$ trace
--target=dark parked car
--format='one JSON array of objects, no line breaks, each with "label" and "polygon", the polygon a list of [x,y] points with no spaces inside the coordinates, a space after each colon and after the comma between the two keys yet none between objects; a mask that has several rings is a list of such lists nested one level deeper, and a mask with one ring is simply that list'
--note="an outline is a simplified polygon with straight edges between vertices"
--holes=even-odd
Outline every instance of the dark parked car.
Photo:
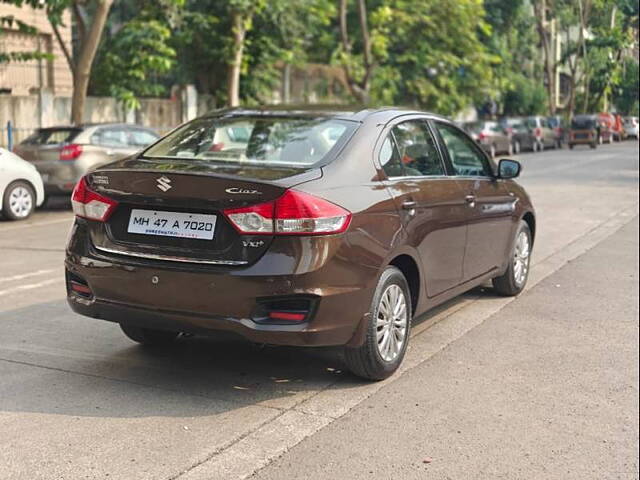
[{"label": "dark parked car", "polygon": [[498,122],[492,121],[478,121],[474,122],[468,122],[464,124],[464,128],[477,143],[488,153],[491,158],[495,158],[497,154],[501,153],[512,154],[512,148],[511,139],[508,133]]},{"label": "dark parked car", "polygon": [[[298,346],[344,346],[346,362],[355,374],[371,379],[383,379],[393,373],[401,363],[409,341],[412,319],[447,300],[491,279],[498,294],[517,295],[526,285],[535,230],[534,210],[524,189],[512,180],[521,171],[518,162],[504,159],[496,166],[468,135],[444,118],[425,113],[392,109],[340,112],[263,110],[221,110],[187,123],[136,156],[100,167],[80,180],[71,198],[76,217],[66,252],[66,281],[69,305],[80,314],[119,323],[127,337],[144,344],[169,344],[183,332],[211,334],[221,330],[233,331],[254,342]],[[232,145],[220,145],[219,137],[237,129],[244,129]]]},{"label": "dark parked car", "polygon": [[502,120],[502,125],[509,134],[511,139],[513,153],[518,154],[523,151],[537,151],[538,147],[538,143],[532,129],[527,126],[525,120],[521,118],[507,118]]},{"label": "dark parked car", "polygon": [[571,121],[568,137],[568,145],[570,149],[573,149],[575,145],[589,145],[592,149],[596,148],[598,144],[602,142],[600,133],[601,127],[600,123],[596,115],[576,115]]},{"label": "dark parked car", "polygon": [[88,124],[77,126],[52,127],[38,129],[14,149],[17,154],[34,165],[42,176],[46,194],[51,195],[60,194],[69,195],[77,182],[87,171],[100,165],[112,162],[133,154],[157,140],[160,136],[152,130],[141,126],[128,124],[108,124]]}]

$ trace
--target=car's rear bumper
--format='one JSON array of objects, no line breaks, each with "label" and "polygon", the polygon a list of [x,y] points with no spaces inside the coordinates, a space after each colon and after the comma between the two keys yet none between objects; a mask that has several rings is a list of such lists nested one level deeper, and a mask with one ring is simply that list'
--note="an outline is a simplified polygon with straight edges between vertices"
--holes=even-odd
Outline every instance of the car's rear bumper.
[{"label": "car's rear bumper", "polygon": [[[89,299],[68,289],[68,302],[73,310],[85,316],[146,327],[196,333],[213,333],[221,330],[235,332],[254,342],[284,345],[311,346],[356,345],[361,342],[356,333],[361,322],[367,316],[376,281],[376,272],[370,267],[356,263],[351,264],[341,255],[331,255],[331,248],[324,251],[312,249],[303,253],[308,257],[299,262],[289,262],[278,254],[266,253],[259,261],[248,267],[201,266],[127,257],[100,252],[93,247],[81,220],[75,224],[65,262],[67,271],[85,281],[92,293]],[[311,312],[302,323],[289,322],[271,323],[254,319],[258,302],[290,297],[314,298],[314,305]],[[290,272],[282,272],[282,266],[288,264]]]},{"label": "car's rear bumper", "polygon": [[577,145],[580,144],[592,144],[597,142],[597,135],[589,133],[583,133],[581,134],[573,134],[569,136],[568,141],[569,144]]}]

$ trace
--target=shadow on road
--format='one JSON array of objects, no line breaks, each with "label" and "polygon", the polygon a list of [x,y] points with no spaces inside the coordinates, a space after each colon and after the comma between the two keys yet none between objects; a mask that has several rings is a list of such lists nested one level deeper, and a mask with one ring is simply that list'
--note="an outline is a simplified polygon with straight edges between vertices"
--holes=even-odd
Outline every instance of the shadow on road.
[{"label": "shadow on road", "polygon": [[[0,388],[0,412],[33,412],[77,416],[122,417],[142,417],[163,416],[178,417],[208,415],[254,405],[282,408],[290,408],[321,390],[333,385],[339,388],[354,388],[366,383],[345,370],[339,348],[301,348],[254,345],[230,333],[221,333],[213,337],[182,337],[173,345],[162,349],[139,346],[126,338],[115,323],[83,318],[70,312],[64,300],[34,305],[23,309],[0,313],[0,375],[4,379]],[[416,326],[470,298],[494,298],[490,289],[477,289],[464,296],[459,297],[417,319]]]}]

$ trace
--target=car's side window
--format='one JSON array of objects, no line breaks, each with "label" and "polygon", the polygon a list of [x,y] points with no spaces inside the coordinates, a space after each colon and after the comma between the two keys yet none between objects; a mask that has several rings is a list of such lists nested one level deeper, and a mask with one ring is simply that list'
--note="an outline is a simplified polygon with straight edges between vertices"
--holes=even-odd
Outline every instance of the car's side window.
[{"label": "car's side window", "polygon": [[425,123],[419,120],[402,122],[392,129],[392,134],[396,142],[401,162],[404,165],[405,175],[410,176],[436,176],[445,175],[444,167],[439,154],[434,140]]},{"label": "car's side window", "polygon": [[117,147],[126,148],[128,145],[128,135],[125,130],[116,128],[103,128],[94,133],[91,138],[91,142],[94,144],[111,147]]},{"label": "car's side window", "polygon": [[136,147],[144,147],[156,141],[158,138],[157,136],[147,131],[143,130],[135,129],[129,130],[129,145]]},{"label": "car's side window", "polygon": [[404,169],[402,164],[394,141],[390,133],[383,143],[379,155],[379,160],[382,167],[386,174],[389,178],[396,177],[400,177],[405,175]]},{"label": "car's side window", "polygon": [[450,125],[444,123],[436,122],[435,125],[448,151],[453,170],[455,175],[464,176],[491,176],[491,168],[487,159],[470,138],[458,129]]}]

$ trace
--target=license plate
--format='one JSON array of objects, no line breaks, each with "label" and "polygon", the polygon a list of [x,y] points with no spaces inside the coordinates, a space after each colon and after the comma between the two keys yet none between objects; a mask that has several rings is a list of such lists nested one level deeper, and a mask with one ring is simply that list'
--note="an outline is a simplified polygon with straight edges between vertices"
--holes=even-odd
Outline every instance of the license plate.
[{"label": "license plate", "polygon": [[150,210],[132,209],[129,222],[128,229],[128,233],[186,238],[211,240],[213,238],[217,216],[213,215]]}]

